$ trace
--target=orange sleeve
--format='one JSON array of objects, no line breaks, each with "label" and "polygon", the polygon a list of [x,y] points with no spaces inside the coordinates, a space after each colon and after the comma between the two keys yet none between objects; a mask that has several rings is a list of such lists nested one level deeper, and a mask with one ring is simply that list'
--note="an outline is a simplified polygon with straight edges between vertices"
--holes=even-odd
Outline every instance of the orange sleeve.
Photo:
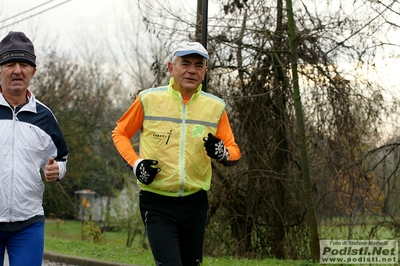
[{"label": "orange sleeve", "polygon": [[135,151],[131,143],[131,139],[137,131],[141,130],[144,117],[144,113],[142,105],[138,96],[136,98],[130,107],[120,119],[116,122],[116,126],[112,133],[112,138],[115,146],[117,150],[127,164],[133,167],[134,163],[139,157]]},{"label": "orange sleeve", "polygon": [[229,153],[229,161],[238,161],[241,157],[240,149],[239,148],[235,141],[234,137],[226,111],[224,111],[220,120],[218,126],[216,134],[216,137],[222,139],[226,148],[228,149]]}]

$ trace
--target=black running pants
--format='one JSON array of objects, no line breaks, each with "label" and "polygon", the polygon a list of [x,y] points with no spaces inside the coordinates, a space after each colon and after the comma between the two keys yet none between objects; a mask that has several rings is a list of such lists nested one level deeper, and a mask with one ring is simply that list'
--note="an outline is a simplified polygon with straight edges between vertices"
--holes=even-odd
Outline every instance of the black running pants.
[{"label": "black running pants", "polygon": [[198,266],[202,261],[203,246],[208,207],[207,192],[202,190],[191,195],[183,197],[174,197],[164,196],[141,190],[139,200],[141,215],[148,234],[149,241],[155,261],[157,266]]}]

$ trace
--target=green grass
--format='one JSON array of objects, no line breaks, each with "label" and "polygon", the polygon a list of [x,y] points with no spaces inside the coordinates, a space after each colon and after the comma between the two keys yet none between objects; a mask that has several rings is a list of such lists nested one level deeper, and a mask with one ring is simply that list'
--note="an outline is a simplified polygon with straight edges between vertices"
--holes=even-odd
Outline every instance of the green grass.
[{"label": "green grass", "polygon": [[[82,240],[82,224],[78,221],[53,220],[47,219],[45,227],[45,250],[67,255],[89,258],[94,258],[100,260],[132,264],[142,266],[154,265],[153,258],[150,249],[144,249],[140,243],[142,236],[137,236],[131,248],[125,246],[126,234],[122,232],[103,232],[100,243],[94,243],[93,237]],[[276,260],[272,259],[258,260],[238,259],[230,257],[222,257],[218,258],[206,257],[203,260],[203,266],[295,266],[318,265],[302,261]],[[84,232],[90,231],[90,229],[85,229]]]}]

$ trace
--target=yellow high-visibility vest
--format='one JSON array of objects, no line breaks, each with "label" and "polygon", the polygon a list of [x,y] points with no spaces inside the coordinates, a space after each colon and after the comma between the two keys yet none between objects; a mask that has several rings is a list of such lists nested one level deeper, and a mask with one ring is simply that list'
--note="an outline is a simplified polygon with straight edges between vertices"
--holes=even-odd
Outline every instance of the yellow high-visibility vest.
[{"label": "yellow high-visibility vest", "polygon": [[144,112],[144,118],[139,145],[139,158],[158,160],[157,168],[161,169],[150,186],[138,182],[139,186],[144,190],[167,196],[186,196],[201,190],[209,191],[212,177],[211,160],[207,155],[204,146],[203,138],[209,133],[216,134],[218,124],[226,106],[223,100],[213,95],[201,91],[201,84],[198,90],[185,105],[180,93],[172,88],[173,77],[168,86],[144,90],[139,94]]}]

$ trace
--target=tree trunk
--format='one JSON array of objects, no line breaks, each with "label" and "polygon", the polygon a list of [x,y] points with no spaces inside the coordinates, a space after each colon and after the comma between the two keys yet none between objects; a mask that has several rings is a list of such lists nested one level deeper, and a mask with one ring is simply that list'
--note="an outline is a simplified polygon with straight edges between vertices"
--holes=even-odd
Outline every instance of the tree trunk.
[{"label": "tree trunk", "polygon": [[295,108],[297,125],[298,139],[301,155],[301,162],[304,191],[304,197],[306,204],[307,212],[307,216],[310,228],[310,247],[312,260],[316,262],[319,258],[319,238],[317,224],[311,191],[311,185],[306,143],[305,130],[302,106],[298,79],[297,66],[297,49],[295,31],[295,25],[292,6],[292,0],[286,0],[287,11],[288,27],[289,45],[292,69],[293,81],[293,97]]}]

